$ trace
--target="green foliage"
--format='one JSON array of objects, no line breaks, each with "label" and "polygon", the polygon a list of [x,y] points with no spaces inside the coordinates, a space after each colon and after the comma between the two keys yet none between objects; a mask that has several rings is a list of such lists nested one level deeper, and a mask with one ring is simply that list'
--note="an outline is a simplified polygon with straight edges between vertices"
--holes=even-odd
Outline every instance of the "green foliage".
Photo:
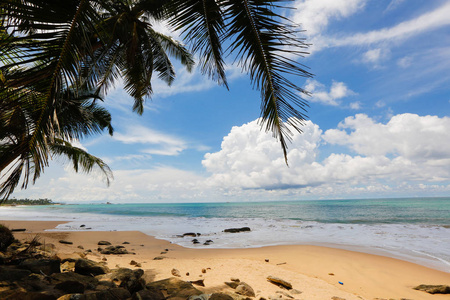
[{"label": "green foliage", "polygon": [[12,233],[9,229],[9,228],[1,224],[0,225],[0,251],[4,252],[10,244],[14,241],[14,237]]},{"label": "green foliage", "polygon": [[3,202],[2,204],[5,205],[49,205],[58,204],[49,199],[45,198],[35,199],[29,199],[27,198],[23,199],[19,199],[11,198],[13,199],[8,199]]},{"label": "green foliage", "polygon": [[[170,85],[176,77],[171,58],[177,59],[190,72],[194,66],[193,53],[200,57],[199,66],[204,74],[227,87],[225,56],[232,56],[249,76],[254,86],[261,91],[261,116],[266,130],[270,130],[279,139],[287,162],[287,143],[291,134],[288,125],[299,131],[303,123],[306,103],[300,96],[306,93],[297,83],[297,77],[312,77],[305,67],[297,62],[295,58],[306,54],[305,49],[308,45],[298,38],[299,28],[277,12],[285,9],[281,0],[88,0],[3,0],[0,4],[0,170],[2,178],[0,185],[0,197],[6,200],[22,180],[21,188],[26,188],[31,179],[34,183],[53,156],[62,156],[71,161],[75,170],[90,172],[94,166],[100,168],[108,183],[112,176],[109,167],[101,160],[72,145],[72,141],[107,130],[112,135],[111,116],[99,103],[118,78],[123,78],[125,90],[135,99],[131,108],[139,114],[143,113],[145,100],[153,94],[151,81],[154,74]],[[182,38],[190,47],[190,52],[182,42],[154,30],[160,22],[167,22],[173,30],[182,31]]]}]

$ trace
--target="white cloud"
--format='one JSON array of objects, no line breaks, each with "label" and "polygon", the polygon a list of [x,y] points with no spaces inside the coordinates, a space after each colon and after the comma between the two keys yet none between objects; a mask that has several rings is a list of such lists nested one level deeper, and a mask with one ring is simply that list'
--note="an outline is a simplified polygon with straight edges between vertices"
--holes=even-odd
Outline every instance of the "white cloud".
[{"label": "white cloud", "polygon": [[361,109],[361,103],[358,101],[350,103],[350,109],[357,110]]},{"label": "white cloud", "polygon": [[404,2],[406,1],[404,0],[392,0],[389,4],[385,11],[386,12],[391,11],[397,8]]},{"label": "white cloud", "polygon": [[380,66],[381,62],[387,59],[389,55],[390,51],[388,49],[376,48],[374,49],[368,50],[367,52],[363,53],[362,58],[362,62],[372,65],[372,66],[377,68]]},{"label": "white cloud", "polygon": [[[295,134],[288,152],[289,166],[284,165],[280,146],[269,133],[261,132],[257,120],[233,129],[223,140],[220,151],[206,154],[202,163],[211,174],[208,182],[211,186],[230,187],[241,187],[245,189],[290,190],[320,190],[323,195],[327,189],[329,195],[337,192],[346,193],[360,189],[366,191],[390,188],[395,189],[398,185],[406,183],[413,185],[419,183],[427,185],[446,182],[450,182],[450,118],[440,118],[436,116],[421,116],[410,114],[396,115],[386,124],[378,123],[365,115],[359,114],[354,117],[350,117],[340,124],[339,129],[330,129],[323,134],[318,126],[309,121],[304,127],[305,134]],[[325,140],[332,149],[336,145],[347,147],[355,153],[332,153],[322,160],[318,159]]]},{"label": "white cloud", "polygon": [[132,126],[125,126],[125,133],[114,133],[113,139],[121,142],[127,144],[149,144],[154,146],[141,151],[149,154],[168,155],[176,155],[188,148],[187,144],[183,139],[160,132],[143,126],[137,125]]},{"label": "white cloud", "polygon": [[317,35],[324,31],[332,19],[338,19],[347,17],[353,14],[363,8],[367,0],[297,0],[293,6],[297,9],[293,17],[293,21],[302,25],[302,27],[309,36]]},{"label": "white cloud", "polygon": [[403,68],[405,68],[409,67],[412,63],[413,60],[411,56],[407,56],[403,57],[397,61],[397,65]]},{"label": "white cloud", "polygon": [[402,22],[392,27],[372,31],[364,33],[353,34],[352,36],[330,39],[329,44],[336,46],[361,45],[368,45],[382,42],[395,40],[397,41],[430,31],[446,26],[450,25],[450,3],[446,3],[440,7],[430,12],[425,13],[416,18]]},{"label": "white cloud", "polygon": [[279,142],[269,133],[262,131],[258,120],[239,126],[235,126],[223,140],[220,151],[206,154],[202,163],[208,172],[208,176],[167,166],[159,166],[148,169],[118,170],[114,172],[115,179],[108,189],[104,183],[101,174],[95,173],[90,175],[76,174],[69,168],[52,173],[53,166],[37,184],[22,192],[15,193],[15,197],[45,197],[60,201],[173,202],[225,201],[244,200],[320,198],[361,197],[436,195],[444,195],[450,193],[450,118],[409,114],[394,115],[387,123],[378,122],[363,113],[347,118],[336,128],[324,132],[314,123],[308,120],[303,128],[304,134],[295,134],[288,150],[289,168],[285,163]]},{"label": "white cloud", "polygon": [[351,90],[347,87],[345,83],[341,82],[333,81],[331,87],[328,92],[325,85],[315,80],[308,79],[306,83],[305,90],[306,90],[312,93],[312,97],[308,100],[312,102],[316,102],[321,103],[327,105],[338,106],[340,103],[340,99],[357,94]]},{"label": "white cloud", "polygon": [[360,155],[371,156],[384,156],[393,155],[416,162],[446,159],[450,159],[450,118],[446,117],[442,118],[435,116],[420,116],[413,114],[403,114],[394,116],[387,124],[377,123],[365,114],[357,114],[356,116],[346,118],[343,122],[339,124],[339,129],[331,129],[324,133],[324,140],[332,144],[341,145],[345,145]]}]

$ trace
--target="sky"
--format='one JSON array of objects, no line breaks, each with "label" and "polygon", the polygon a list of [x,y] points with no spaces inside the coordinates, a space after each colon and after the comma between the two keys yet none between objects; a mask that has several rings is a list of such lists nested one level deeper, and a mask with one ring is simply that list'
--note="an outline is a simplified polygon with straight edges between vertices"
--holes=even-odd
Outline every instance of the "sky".
[{"label": "sky", "polygon": [[133,101],[121,87],[120,80],[105,98],[104,106],[112,113],[115,132],[112,137],[105,133],[77,142],[78,146],[103,159],[113,169],[114,179],[108,187],[100,173],[75,173],[64,160],[55,159],[37,182],[26,190],[17,190],[12,197],[45,198],[65,202],[108,202],[118,203],[159,202],[191,202],[258,201],[450,196],[450,0],[297,0],[289,3],[295,9],[283,13],[290,19],[300,24],[305,31],[298,37],[310,44],[309,55],[299,59],[315,75],[313,79],[297,78],[295,82],[313,94],[305,98],[309,103],[308,120],[302,128],[303,133],[294,135],[288,149],[289,167],[285,163],[279,142],[260,127],[260,93],[253,89],[248,76],[235,65],[229,65],[227,71],[230,91],[201,75],[197,69],[190,73],[178,67],[176,81],[169,87],[158,81],[153,82],[154,95],[147,101],[143,117],[131,112]]}]

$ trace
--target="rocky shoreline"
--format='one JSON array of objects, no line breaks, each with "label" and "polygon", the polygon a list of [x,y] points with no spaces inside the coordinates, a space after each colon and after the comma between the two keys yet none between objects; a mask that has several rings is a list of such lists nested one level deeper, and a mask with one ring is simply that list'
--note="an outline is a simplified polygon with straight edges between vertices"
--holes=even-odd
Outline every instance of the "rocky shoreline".
[{"label": "rocky shoreline", "polygon": [[[403,294],[395,297],[381,296],[376,292],[370,297],[347,293],[344,289],[354,284],[353,277],[343,277],[342,269],[332,265],[337,256],[344,260],[347,253],[360,258],[368,256],[333,250],[333,254],[340,252],[331,260],[327,260],[326,268],[322,268],[331,283],[291,272],[293,266],[298,270],[305,270],[308,260],[303,260],[299,265],[299,252],[288,252],[279,248],[271,248],[267,251],[252,250],[246,251],[212,250],[197,250],[187,249],[148,237],[138,232],[42,233],[34,236],[22,231],[15,233],[22,241],[14,240],[11,232],[0,230],[0,299],[43,299],[66,300],[141,299],[168,300],[172,299],[199,300],[272,300],[311,299],[351,300],[358,299],[430,299],[431,294],[450,293],[450,287],[446,285],[418,285],[421,280],[413,285],[406,285]],[[428,283],[444,283],[449,281],[427,279]],[[312,254],[322,249],[312,247],[307,253]],[[259,253],[248,257],[245,253]],[[343,267],[347,268],[350,264],[346,263]],[[285,256],[287,252],[294,256]],[[202,236],[195,232],[197,238]],[[322,262],[324,256],[319,257]],[[185,237],[194,237],[186,234]]]},{"label": "rocky shoreline", "polygon": [[[224,282],[225,286],[230,287],[228,291],[207,294],[194,286],[205,287],[204,280],[186,281],[176,278],[181,276],[177,269],[172,270],[173,277],[156,281],[150,281],[144,270],[137,268],[140,264],[131,259],[130,264],[136,269],[126,268],[109,269],[104,262],[95,262],[85,257],[93,250],[84,250],[82,246],[77,246],[82,252],[75,253],[80,258],[72,258],[60,259],[53,251],[56,245],[50,244],[41,244],[37,236],[28,242],[22,242],[15,240],[0,252],[0,299],[49,300],[107,300],[111,299],[140,300],[249,300],[256,297],[254,289],[248,284],[237,278],[231,278],[229,282]],[[294,299],[294,294],[302,294],[299,290],[292,289],[292,285],[281,279],[269,276],[268,281],[285,289],[269,299]],[[126,250],[125,246],[113,246],[109,241],[99,241],[98,246],[108,246],[104,248],[98,247],[97,252],[108,255],[129,254],[135,254]],[[61,244],[73,244],[69,241],[60,240]],[[206,273],[208,269],[204,268],[201,273]],[[164,250],[162,254],[167,253],[168,249]],[[259,300],[265,300],[261,296]]]}]

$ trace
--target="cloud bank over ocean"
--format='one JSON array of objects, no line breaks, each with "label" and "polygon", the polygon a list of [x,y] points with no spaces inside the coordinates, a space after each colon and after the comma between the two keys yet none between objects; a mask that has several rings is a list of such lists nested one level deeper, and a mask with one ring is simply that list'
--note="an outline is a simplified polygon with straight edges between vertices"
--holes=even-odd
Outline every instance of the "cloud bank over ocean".
[{"label": "cloud bank over ocean", "polygon": [[316,124],[307,120],[302,133],[294,133],[288,152],[289,166],[286,166],[280,145],[269,133],[262,130],[258,119],[234,128],[224,137],[219,151],[206,153],[202,162],[205,172],[195,172],[162,165],[156,168],[127,170],[123,169],[114,171],[115,179],[109,188],[99,183],[101,179],[73,173],[68,167],[60,178],[51,180],[43,185],[40,181],[28,191],[22,191],[24,195],[39,191],[49,198],[68,201],[95,201],[106,200],[124,202],[198,201],[253,200],[329,198],[352,197],[359,195],[373,197],[389,195],[408,196],[423,192],[429,195],[441,195],[450,191],[450,130],[450,118],[409,114],[394,115],[387,123],[379,122],[362,113],[346,118],[335,128],[324,131]]}]

